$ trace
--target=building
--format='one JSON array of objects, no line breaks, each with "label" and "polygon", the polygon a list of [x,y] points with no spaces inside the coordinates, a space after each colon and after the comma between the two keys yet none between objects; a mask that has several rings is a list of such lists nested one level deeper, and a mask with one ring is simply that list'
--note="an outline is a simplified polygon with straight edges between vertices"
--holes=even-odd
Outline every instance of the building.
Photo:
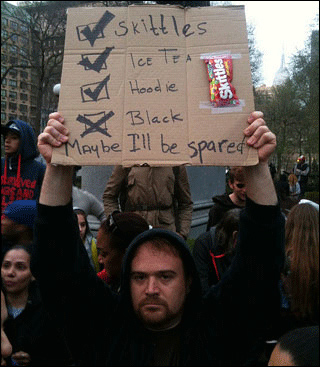
[{"label": "building", "polygon": [[281,63],[280,67],[276,73],[275,76],[273,83],[273,86],[277,86],[282,84],[289,78],[290,78],[289,70],[287,68],[285,62],[285,56],[283,51],[281,59]]},{"label": "building", "polygon": [[11,119],[19,119],[30,122],[32,125],[35,121],[36,111],[36,91],[35,80],[33,71],[28,66],[28,57],[31,52],[31,33],[26,20],[29,16],[23,9],[14,6],[4,0],[1,4],[1,103],[1,125],[7,122]]}]

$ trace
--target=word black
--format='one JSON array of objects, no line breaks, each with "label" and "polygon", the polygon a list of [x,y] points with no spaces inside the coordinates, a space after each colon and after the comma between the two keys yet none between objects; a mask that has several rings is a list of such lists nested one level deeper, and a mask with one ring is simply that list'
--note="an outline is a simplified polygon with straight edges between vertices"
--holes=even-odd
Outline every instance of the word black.
[{"label": "word black", "polygon": [[173,110],[171,108],[170,110],[170,116],[164,115],[166,116],[154,116],[147,110],[145,111],[146,115],[142,117],[142,115],[141,111],[128,111],[125,115],[130,115],[131,119],[131,125],[135,126],[136,125],[148,124],[150,125],[159,124],[163,123],[166,124],[171,122],[174,123],[178,121],[183,121],[183,119],[180,113],[174,114]]}]

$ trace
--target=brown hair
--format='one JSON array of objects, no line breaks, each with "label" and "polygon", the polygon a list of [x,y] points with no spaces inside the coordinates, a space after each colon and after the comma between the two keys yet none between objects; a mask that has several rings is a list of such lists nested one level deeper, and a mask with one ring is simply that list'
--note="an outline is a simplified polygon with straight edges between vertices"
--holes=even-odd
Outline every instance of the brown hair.
[{"label": "brown hair", "polygon": [[229,254],[233,254],[235,248],[233,235],[234,231],[239,231],[240,214],[241,210],[238,208],[234,208],[225,213],[223,217],[219,222],[216,227],[215,241],[222,247],[224,253]]},{"label": "brown hair", "polygon": [[234,183],[235,180],[240,181],[245,181],[244,171],[243,167],[232,167],[229,171],[229,179],[231,183]]},{"label": "brown hair", "polygon": [[136,213],[130,212],[124,212],[116,211],[109,215],[107,219],[101,223],[99,231],[101,230],[105,233],[110,235],[110,242],[112,246],[121,250],[125,250],[129,245],[134,238],[139,234],[149,229],[149,225],[143,217]]},{"label": "brown hair", "polygon": [[296,175],[292,173],[291,173],[288,178],[288,179],[290,186],[292,186],[296,185],[296,184],[298,181],[298,179]]},{"label": "brown hair", "polygon": [[319,211],[309,204],[297,204],[291,210],[287,218],[285,232],[286,255],[289,263],[289,271],[288,275],[291,306],[291,310],[304,317],[313,319],[318,317],[319,307]]}]

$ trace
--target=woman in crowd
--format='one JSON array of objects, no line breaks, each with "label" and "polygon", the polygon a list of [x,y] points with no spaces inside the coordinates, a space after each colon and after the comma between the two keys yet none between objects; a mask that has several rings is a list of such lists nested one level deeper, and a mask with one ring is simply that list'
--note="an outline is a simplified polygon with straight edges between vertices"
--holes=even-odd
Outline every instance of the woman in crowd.
[{"label": "woman in crowd", "polygon": [[282,276],[283,288],[287,307],[283,307],[284,332],[291,329],[299,327],[314,325],[319,323],[319,212],[314,206],[307,203],[295,205],[291,210],[286,220],[285,239],[286,265]]},{"label": "woman in crowd", "polygon": [[288,178],[289,185],[289,189],[290,195],[293,199],[294,198],[298,199],[301,192],[300,188],[300,184],[299,184],[297,176],[295,174],[291,173]]},{"label": "woman in crowd", "polygon": [[98,256],[97,252],[96,241],[90,230],[90,229],[85,211],[79,208],[75,207],[74,211],[77,216],[79,226],[80,236],[83,243],[88,254],[89,259],[90,263],[94,270],[98,273],[100,269],[100,266],[98,260]]},{"label": "woman in crowd", "polygon": [[107,220],[102,223],[99,229],[97,239],[98,259],[103,268],[103,270],[97,275],[102,279],[116,292],[119,291],[122,260],[127,248],[133,239],[139,234],[149,229],[149,226],[145,219],[136,213],[115,211],[108,216]]},{"label": "woman in crowd", "polygon": [[30,269],[31,252],[28,246],[14,245],[4,256],[1,269],[1,274],[3,289],[5,295],[8,317],[4,324],[4,330],[12,346],[12,351],[11,360],[12,365],[53,366],[68,366],[73,364],[68,350],[61,336],[58,331],[53,325],[43,307],[37,283],[34,278]]}]

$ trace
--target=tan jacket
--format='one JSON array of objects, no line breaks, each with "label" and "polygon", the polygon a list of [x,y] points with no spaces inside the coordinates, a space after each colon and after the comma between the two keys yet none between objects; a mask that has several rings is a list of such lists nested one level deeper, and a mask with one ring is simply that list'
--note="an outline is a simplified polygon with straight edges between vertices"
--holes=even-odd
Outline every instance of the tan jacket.
[{"label": "tan jacket", "polygon": [[192,217],[193,205],[187,171],[185,166],[180,166],[176,168],[168,167],[147,167],[135,166],[131,168],[124,168],[121,166],[115,166],[114,170],[106,186],[103,196],[104,206],[106,217],[115,210],[119,210],[119,197],[126,197],[124,210],[136,212],[145,218],[150,225],[177,231],[186,239],[190,230]]}]

